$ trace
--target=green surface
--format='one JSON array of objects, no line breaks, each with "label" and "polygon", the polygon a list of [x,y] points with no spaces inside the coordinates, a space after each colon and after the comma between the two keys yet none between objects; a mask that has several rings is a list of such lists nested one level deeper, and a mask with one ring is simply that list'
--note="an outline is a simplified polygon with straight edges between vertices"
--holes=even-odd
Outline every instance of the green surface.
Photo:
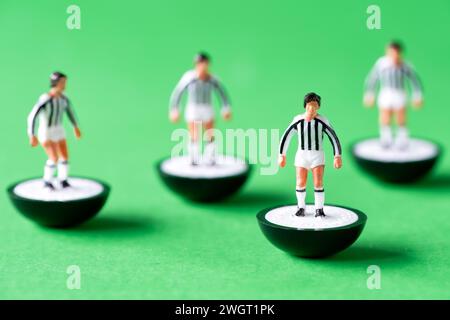
[{"label": "green surface", "polygon": [[[69,75],[67,94],[73,101],[85,137],[77,143],[68,130],[73,173],[103,179],[112,185],[112,192],[108,203],[98,217],[82,227],[68,231],[43,229],[27,221],[14,210],[4,192],[0,199],[0,298],[293,298],[449,298],[450,159],[445,154],[431,177],[421,183],[409,186],[385,185],[361,173],[350,159],[349,144],[359,138],[377,134],[376,110],[367,111],[361,107],[363,79],[376,58],[383,53],[384,44],[393,37],[402,39],[407,45],[407,58],[413,62],[425,85],[425,109],[409,114],[412,133],[439,141],[445,150],[450,150],[448,91],[450,77],[449,2],[433,0],[418,5],[407,1],[377,1],[382,10],[382,30],[369,31],[366,27],[366,8],[373,1],[316,1],[302,4],[298,1],[131,1],[123,2],[77,0],[82,12],[82,30],[68,31],[65,26],[66,8],[73,1],[23,1],[1,0],[0,7],[2,122],[0,128],[2,143],[0,181],[3,189],[13,181],[40,174],[45,159],[43,151],[27,146],[25,119],[39,94],[46,90],[49,72],[60,69]],[[301,260],[280,252],[265,239],[258,228],[255,215],[262,208],[294,201],[293,147],[289,154],[288,168],[273,176],[261,176],[256,169],[252,178],[239,195],[223,204],[203,205],[184,202],[164,188],[154,169],[154,162],[170,153],[172,144],[168,138],[175,127],[167,122],[168,98],[177,80],[191,65],[192,55],[200,49],[208,50],[214,60],[213,71],[222,79],[231,96],[235,114],[232,123],[219,123],[220,128],[274,128],[283,130],[300,109],[300,100],[306,91],[315,90],[323,96],[323,113],[332,121],[344,145],[344,168],[339,171],[332,169],[329,146],[326,178],[327,202],[358,208],[368,215],[367,226],[358,242],[345,252],[326,260]],[[77,264],[81,269],[81,290],[66,289],[66,267]],[[367,267],[373,264],[381,267],[381,290],[367,290]]]}]

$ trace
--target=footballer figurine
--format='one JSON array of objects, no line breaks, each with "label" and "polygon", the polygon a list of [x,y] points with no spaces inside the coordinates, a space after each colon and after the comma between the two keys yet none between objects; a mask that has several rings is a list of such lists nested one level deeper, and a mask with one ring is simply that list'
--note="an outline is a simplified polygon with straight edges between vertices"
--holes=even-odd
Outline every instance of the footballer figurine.
[{"label": "footballer figurine", "polygon": [[[62,188],[70,187],[68,180],[69,169],[67,144],[65,137],[65,131],[63,125],[63,118],[66,113],[74,129],[75,137],[80,139],[81,133],[69,100],[64,94],[67,79],[66,75],[60,72],[53,72],[50,77],[50,88],[49,92],[42,94],[39,98],[28,117],[28,133],[31,146],[36,147],[40,142],[47,155],[48,159],[45,165],[43,178],[44,182],[44,187],[50,190],[56,190],[53,182],[54,176],[57,168],[58,179]],[[36,123],[39,123],[39,127],[36,133]]]},{"label": "footballer figurine", "polygon": [[[373,107],[375,103],[375,94],[378,82],[380,87],[377,99],[380,115],[379,119],[380,125],[380,140],[383,148],[389,148],[395,143],[399,149],[405,149],[408,147],[409,137],[408,130],[406,126],[406,106],[408,102],[406,87],[406,79],[409,79],[412,86],[412,104],[416,109],[423,105],[422,86],[414,70],[408,63],[403,60],[402,55],[403,48],[399,42],[390,42],[387,47],[385,56],[378,59],[367,78],[365,86],[364,104],[369,107]],[[393,117],[396,121],[397,127],[396,137],[394,141],[391,123]]]},{"label": "footballer figurine", "polygon": [[209,65],[210,59],[208,55],[204,53],[200,53],[196,55],[194,60],[195,66],[194,70],[187,71],[182,77],[171,95],[170,104],[170,112],[169,117],[172,122],[178,122],[180,115],[180,103],[183,93],[187,91],[187,104],[185,112],[185,118],[188,125],[190,140],[188,151],[192,165],[198,165],[200,157],[200,141],[203,137],[199,137],[200,130],[204,129],[206,133],[206,144],[204,152],[207,163],[211,165],[215,164],[215,157],[216,153],[213,132],[215,118],[212,101],[212,96],[213,92],[217,92],[222,104],[222,117],[226,120],[231,119],[231,111],[228,97],[222,85],[216,77],[209,72]]},{"label": "footballer figurine", "polygon": [[[216,202],[224,200],[238,191],[248,179],[251,171],[251,167],[247,160],[232,155],[216,154],[217,144],[223,140],[215,142],[214,132],[215,116],[212,100],[213,93],[217,94],[222,106],[221,111],[222,117],[226,120],[231,119],[231,112],[229,100],[224,88],[217,78],[209,72],[210,57],[204,53],[198,53],[194,59],[195,69],[186,72],[179,81],[172,94],[170,100],[169,118],[173,122],[178,122],[180,115],[180,104],[183,94],[187,92],[187,102],[184,116],[188,126],[188,155],[175,155],[173,151],[170,157],[157,162],[157,171],[164,184],[175,193],[188,200],[198,202]],[[203,154],[200,150],[203,143],[205,139]]]},{"label": "footballer figurine", "polygon": [[332,143],[334,153],[334,166],[337,170],[342,167],[341,150],[341,146],[338,137],[327,119],[323,116],[317,113],[321,105],[321,97],[315,93],[307,93],[304,98],[304,105],[305,113],[295,116],[292,122],[284,133],[281,140],[279,148],[279,157],[278,161],[281,168],[286,165],[286,153],[293,135],[298,134],[298,149],[295,157],[296,175],[296,193],[298,209],[295,215],[301,217],[305,216],[306,205],[305,201],[306,195],[306,187],[308,171],[312,171],[314,183],[315,205],[315,217],[325,217],[324,208],[324,190],[323,181],[325,158],[323,148],[323,138],[326,134]]},{"label": "footballer figurine", "polygon": [[[295,159],[296,175],[296,189],[297,205],[287,205],[283,204],[263,209],[256,214],[257,222],[263,234],[267,240],[280,250],[298,257],[311,258],[321,258],[333,255],[349,247],[358,239],[364,228],[368,217],[359,210],[344,206],[336,205],[324,205],[324,193],[323,180],[325,160],[323,148],[323,139],[325,135],[330,139],[334,152],[334,166],[337,170],[342,166],[340,142],[335,132],[326,118],[318,113],[321,103],[321,97],[315,93],[307,93],[304,98],[304,106],[305,112],[296,116],[283,135],[279,147],[279,165],[283,168],[286,164],[286,153],[293,135],[298,135],[298,148]],[[305,203],[306,186],[308,171],[312,171],[315,193],[315,205]]]},{"label": "footballer figurine", "polygon": [[[80,138],[81,134],[70,102],[64,94],[67,76],[60,72],[53,72],[50,77],[50,90],[39,97],[28,117],[28,133],[31,146],[35,147],[41,144],[48,158],[45,165],[43,178],[34,178],[22,180],[9,186],[6,191],[12,203],[23,216],[40,225],[53,228],[67,228],[76,226],[94,217],[102,208],[106,202],[110,192],[109,185],[101,181],[94,179],[69,176],[68,153],[63,124],[63,117],[67,115],[73,127],[76,138]],[[57,178],[54,177],[57,170]]]}]

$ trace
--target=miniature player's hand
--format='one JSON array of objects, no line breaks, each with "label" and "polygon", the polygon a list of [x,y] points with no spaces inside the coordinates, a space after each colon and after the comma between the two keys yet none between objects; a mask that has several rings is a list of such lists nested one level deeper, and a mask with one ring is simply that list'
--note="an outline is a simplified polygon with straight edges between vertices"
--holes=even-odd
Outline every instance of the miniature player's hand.
[{"label": "miniature player's hand", "polygon": [[76,138],[79,139],[81,138],[81,132],[79,128],[77,127],[74,128],[74,133]]},{"label": "miniature player's hand", "polygon": [[37,137],[35,136],[31,136],[30,139],[30,144],[32,147],[36,147],[38,144],[39,143]]},{"label": "miniature player's hand", "polygon": [[231,119],[231,112],[230,110],[226,110],[222,112],[222,115],[223,119],[227,121]]},{"label": "miniature player's hand", "polygon": [[375,104],[375,98],[373,94],[366,94],[364,97],[363,102],[366,107],[372,108]]},{"label": "miniature player's hand", "polygon": [[286,156],[284,155],[279,155],[278,159],[278,163],[281,168],[285,167],[286,163]]},{"label": "miniature player's hand", "polygon": [[174,123],[178,122],[179,118],[179,111],[175,109],[170,111],[169,118],[172,123]]},{"label": "miniature player's hand", "polygon": [[342,160],[341,156],[335,156],[334,159],[334,168],[336,169],[340,169],[342,166]]},{"label": "miniature player's hand", "polygon": [[415,100],[414,100],[412,104],[415,109],[418,109],[422,107],[423,105],[423,100],[421,99],[417,99]]}]

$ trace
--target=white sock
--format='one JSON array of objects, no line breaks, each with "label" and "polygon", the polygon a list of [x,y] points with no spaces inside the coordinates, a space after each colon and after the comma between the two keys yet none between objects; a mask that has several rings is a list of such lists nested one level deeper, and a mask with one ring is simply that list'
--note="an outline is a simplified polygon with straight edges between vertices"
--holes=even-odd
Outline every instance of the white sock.
[{"label": "white sock", "polygon": [[400,126],[399,128],[398,126],[397,133],[396,142],[401,146],[405,146],[408,144],[409,138],[409,133],[408,129],[404,126]]},{"label": "white sock", "polygon": [[383,125],[381,126],[380,127],[380,136],[381,144],[386,146],[387,145],[391,145],[393,140],[393,136],[391,127],[388,125]]},{"label": "white sock", "polygon": [[297,202],[298,208],[306,208],[305,200],[306,196],[306,188],[297,188],[296,191]]},{"label": "white sock", "polygon": [[198,164],[199,160],[199,146],[197,142],[192,142],[192,140],[189,144],[188,152],[192,163],[197,164]]},{"label": "white sock", "polygon": [[53,179],[56,169],[56,163],[51,160],[47,160],[47,161],[44,168],[44,175],[43,177],[44,181],[49,182]]},{"label": "white sock", "polygon": [[216,150],[214,141],[213,141],[206,143],[204,154],[205,152],[206,159],[208,163],[213,164],[215,163],[216,155]]},{"label": "white sock", "polygon": [[68,176],[69,169],[69,165],[67,160],[63,160],[58,163],[58,179],[61,181],[67,180]]},{"label": "white sock", "polygon": [[315,200],[315,209],[323,209],[324,205],[325,195],[324,189],[322,188],[315,188],[315,194],[314,192]]}]

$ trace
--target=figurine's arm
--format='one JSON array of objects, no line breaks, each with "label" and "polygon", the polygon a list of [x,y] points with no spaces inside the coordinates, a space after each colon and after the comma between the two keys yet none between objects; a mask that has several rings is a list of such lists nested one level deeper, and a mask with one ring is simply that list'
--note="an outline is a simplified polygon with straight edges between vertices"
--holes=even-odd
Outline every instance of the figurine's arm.
[{"label": "figurine's arm", "polygon": [[379,80],[379,63],[377,62],[373,67],[370,72],[366,79],[365,84],[364,103],[368,106],[373,106],[375,102],[375,93],[377,84]]},{"label": "figurine's arm", "polygon": [[76,137],[79,138],[81,137],[81,132],[79,129],[77,121],[72,107],[70,101],[67,97],[64,97],[66,101],[66,106],[65,110],[69,119],[71,123],[74,128],[74,132]]},{"label": "figurine's arm", "polygon": [[179,105],[183,94],[191,82],[192,81],[192,77],[190,73],[188,72],[182,77],[176,86],[171,95],[170,102],[170,112],[171,118],[174,122],[178,120],[179,110]]},{"label": "figurine's arm", "polygon": [[341,156],[342,152],[341,145],[339,140],[333,128],[329,125],[325,124],[323,129],[325,133],[328,137],[332,145],[335,158],[337,156]]},{"label": "figurine's arm", "polygon": [[281,139],[279,147],[279,158],[278,162],[281,167],[284,167],[286,163],[286,153],[289,147],[289,145],[293,135],[297,132],[297,126],[299,122],[294,122],[286,129]]},{"label": "figurine's arm", "polygon": [[77,123],[76,118],[71,105],[70,101],[66,98],[66,104],[67,102],[66,108],[66,112],[70,121],[74,128],[78,126]]},{"label": "figurine's arm", "polygon": [[415,105],[419,105],[422,103],[423,95],[422,96],[423,89],[422,85],[416,72],[410,66],[405,64],[404,67],[406,76],[410,79],[412,87],[412,98],[413,102]]},{"label": "figurine's arm", "polygon": [[338,137],[336,133],[327,120],[327,124],[326,122],[320,120],[322,124],[323,131],[328,137],[332,145],[334,154],[334,167],[338,169],[342,166],[342,160],[341,156],[342,154],[342,150],[340,142]]},{"label": "figurine's arm", "polygon": [[211,81],[218,94],[221,101],[222,107],[222,113],[223,115],[230,114],[231,110],[230,105],[229,98],[223,86],[220,81],[215,78],[212,78]]}]

